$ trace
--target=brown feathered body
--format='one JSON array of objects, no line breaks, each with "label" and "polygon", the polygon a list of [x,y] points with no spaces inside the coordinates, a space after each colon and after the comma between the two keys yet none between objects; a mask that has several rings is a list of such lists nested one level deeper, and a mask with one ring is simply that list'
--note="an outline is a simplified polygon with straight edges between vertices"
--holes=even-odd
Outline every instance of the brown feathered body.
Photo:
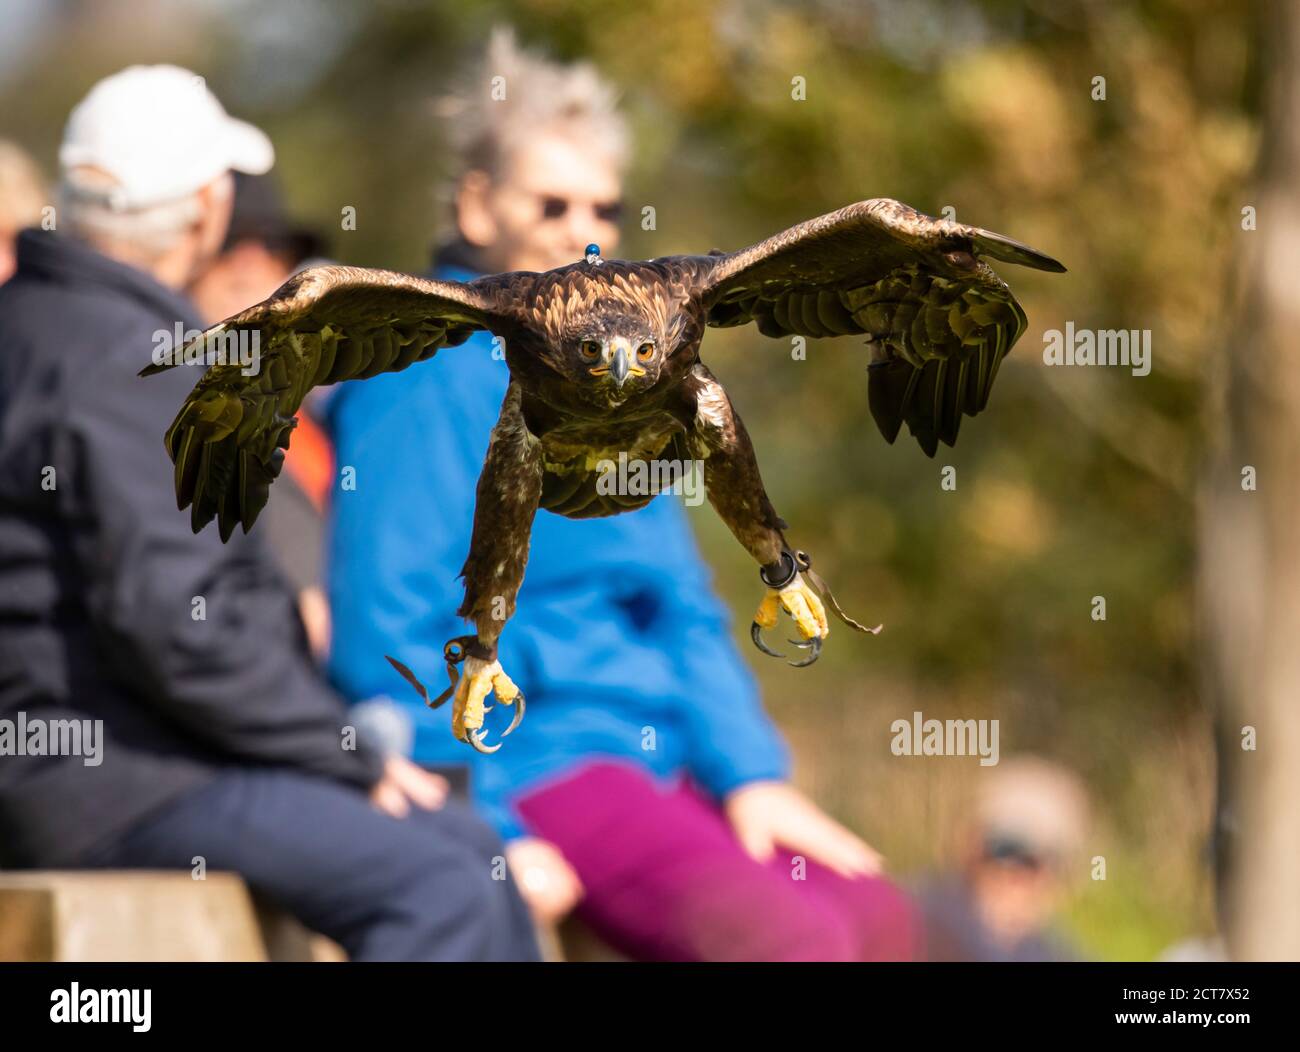
[{"label": "brown feathered body", "polygon": [[[645,505],[653,496],[599,493],[598,466],[620,460],[693,459],[694,412],[691,379],[704,329],[703,312],[692,301],[684,272],[690,265],[676,262],[633,263],[612,260],[595,268],[584,263],[550,272],[537,281],[526,304],[527,320],[505,338],[506,359],[520,390],[522,420],[540,441],[544,474],[540,507],[571,517],[605,516]],[[622,389],[572,383],[556,366],[555,351],[581,339],[625,335],[631,343],[643,334],[668,351],[654,384],[633,388],[631,381]]]},{"label": "brown feathered body", "polygon": [[[475,521],[475,539],[463,570],[467,593],[460,615],[477,621],[500,596],[508,597],[506,610],[514,611],[510,582],[522,579],[528,545],[490,538],[526,536],[531,507],[578,519],[636,511],[658,495],[653,489],[628,493],[600,482],[611,464],[620,462],[704,462],[706,474],[711,455],[723,450],[736,461],[727,478],[708,489],[712,500],[730,504],[725,488],[761,505],[754,518],[734,521],[740,541],[766,565],[781,556],[780,523],[764,492],[750,440],[724,391],[698,358],[707,315],[693,292],[700,278],[699,261],[687,256],[644,262],[614,260],[593,264],[583,262],[534,276],[520,302],[519,322],[499,328],[512,378],[479,485]],[[645,376],[629,378],[623,385],[583,383],[574,373],[571,348],[584,342],[622,339],[631,346],[653,344],[656,367]],[[512,285],[517,277],[482,279]]]}]

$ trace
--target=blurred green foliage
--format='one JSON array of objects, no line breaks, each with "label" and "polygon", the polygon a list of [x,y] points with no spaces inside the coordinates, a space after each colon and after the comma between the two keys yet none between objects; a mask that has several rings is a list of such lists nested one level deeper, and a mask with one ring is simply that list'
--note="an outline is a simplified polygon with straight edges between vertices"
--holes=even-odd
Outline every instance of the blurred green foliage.
[{"label": "blurred green foliage", "polygon": [[[909,438],[885,447],[866,412],[865,350],[852,339],[811,343],[806,362],[751,329],[711,333],[704,354],[746,416],[774,503],[854,616],[887,625],[880,638],[853,637],[841,627],[815,672],[758,664],[770,705],[795,743],[801,781],[907,871],[941,863],[980,772],[973,759],[892,757],[889,722],[908,714],[1000,718],[1003,751],[1041,751],[1082,772],[1098,806],[1094,854],[1108,858],[1107,881],[1081,879],[1070,925],[1095,954],[1138,958],[1212,922],[1204,857],[1214,775],[1207,721],[1197,701],[1192,609],[1193,499],[1212,355],[1231,344],[1223,325],[1231,261],[1259,133],[1254,16],[1232,0],[1066,1],[1058,3],[655,0],[594,4],[563,0],[437,5],[409,2],[65,3],[0,82],[6,134],[32,147],[49,168],[65,112],[95,79],[129,62],[174,60],[202,72],[232,111],[262,123],[278,143],[281,176],[299,213],[334,231],[335,254],[347,262],[420,270],[445,221],[435,191],[447,168],[434,102],[499,21],[515,24],[525,42],[564,58],[591,58],[622,91],[636,130],[627,257],[737,247],[855,199],[888,195],[1017,237],[1060,258],[1070,269],[1063,277],[1000,267],[1026,307],[1031,327],[1003,369],[987,415],[966,422],[958,446],[929,461]],[[1145,378],[1120,369],[1044,368],[1041,333],[1070,321],[1080,327],[1152,329],[1155,366]],[[693,518],[742,630],[759,592],[754,568],[706,508]],[[342,206],[357,208],[356,232],[337,231]],[[655,207],[657,230],[634,229],[644,205]],[[940,489],[941,466],[956,466],[956,491]],[[1096,595],[1107,598],[1107,620],[1090,617]],[[806,77],[806,101],[791,98],[794,76]],[[1105,101],[1093,98],[1095,77],[1105,77]]]}]

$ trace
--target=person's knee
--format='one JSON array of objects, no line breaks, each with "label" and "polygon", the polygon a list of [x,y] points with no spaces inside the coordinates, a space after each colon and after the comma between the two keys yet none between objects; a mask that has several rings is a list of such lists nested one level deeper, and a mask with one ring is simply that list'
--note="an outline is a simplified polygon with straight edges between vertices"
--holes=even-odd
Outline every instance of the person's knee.
[{"label": "person's knee", "polygon": [[469,805],[457,800],[449,800],[436,811],[413,811],[408,820],[428,830],[431,836],[447,836],[456,839],[479,858],[495,865],[504,858],[504,845],[498,833],[474,811]]},{"label": "person's knee", "polygon": [[377,891],[360,937],[357,959],[422,961],[437,960],[488,960],[505,908],[505,899],[487,864],[473,851],[460,845],[454,848],[444,844],[437,852],[413,850]]}]

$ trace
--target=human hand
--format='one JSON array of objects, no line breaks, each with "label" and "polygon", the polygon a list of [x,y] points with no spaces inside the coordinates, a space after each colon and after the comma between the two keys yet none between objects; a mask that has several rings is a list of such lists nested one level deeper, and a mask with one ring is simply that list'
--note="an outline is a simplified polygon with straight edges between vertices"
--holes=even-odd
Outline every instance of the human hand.
[{"label": "human hand", "polygon": [[777,846],[813,859],[847,878],[879,874],[884,866],[881,856],[856,835],[830,817],[799,791],[785,783],[765,781],[749,783],[732,792],[724,802],[724,810],[738,839],[748,854],[759,862],[766,862],[775,857]]},{"label": "human hand", "polygon": [[401,756],[391,753],[385,761],[383,777],[370,789],[370,802],[379,810],[396,818],[404,818],[409,812],[410,802],[426,810],[435,810],[441,807],[449,790],[449,786],[445,778],[427,771]]},{"label": "human hand", "polygon": [[303,622],[312,655],[319,661],[324,661],[329,655],[332,627],[331,613],[328,600],[323,590],[317,586],[309,586],[298,592],[298,611]]},{"label": "human hand", "polygon": [[551,842],[535,837],[521,837],[506,843],[506,857],[516,884],[534,916],[540,922],[551,924],[558,922],[576,906],[583,896],[584,890],[576,872],[557,847]]}]

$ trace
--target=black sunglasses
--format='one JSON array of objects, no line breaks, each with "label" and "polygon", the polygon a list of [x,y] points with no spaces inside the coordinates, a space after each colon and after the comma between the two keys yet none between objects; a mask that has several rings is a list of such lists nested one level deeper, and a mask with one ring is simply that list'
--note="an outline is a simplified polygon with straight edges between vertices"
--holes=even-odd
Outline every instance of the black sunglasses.
[{"label": "black sunglasses", "polygon": [[982,852],[987,860],[1031,871],[1037,871],[1046,867],[1050,860],[1017,838],[1007,836],[993,835],[985,838]]},{"label": "black sunglasses", "polygon": [[[572,206],[572,202],[565,198],[546,194],[542,199],[542,214],[544,219],[551,220],[562,218]],[[613,224],[618,223],[623,213],[623,201],[617,201],[595,203],[592,208],[596,216],[601,221]]]}]

